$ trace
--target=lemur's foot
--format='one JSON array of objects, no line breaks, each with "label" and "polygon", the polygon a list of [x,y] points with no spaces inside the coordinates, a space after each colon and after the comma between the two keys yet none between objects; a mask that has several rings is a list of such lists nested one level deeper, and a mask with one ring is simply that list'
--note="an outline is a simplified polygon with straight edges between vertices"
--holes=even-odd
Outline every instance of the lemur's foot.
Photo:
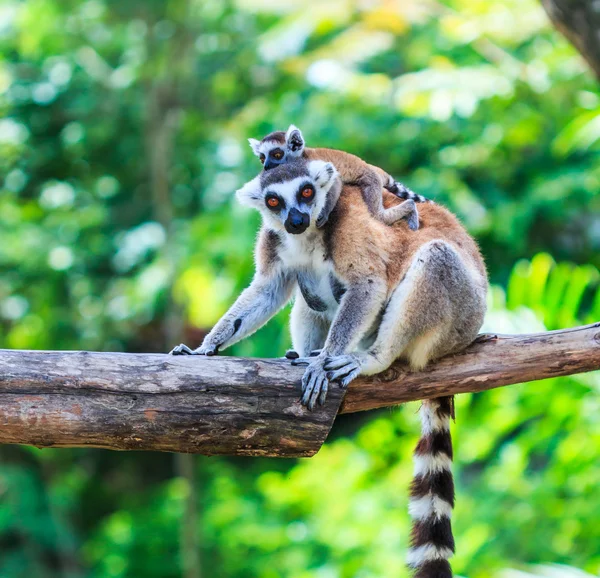
[{"label": "lemur's foot", "polygon": [[329,384],[329,381],[324,366],[325,358],[319,357],[312,359],[303,376],[302,381],[302,390],[303,394],[301,398],[301,403],[311,411],[315,408],[316,403],[322,406],[325,402]]},{"label": "lemur's foot", "polygon": [[186,345],[182,343],[171,350],[170,355],[200,355],[213,356],[218,354],[218,346],[201,346],[193,350]]},{"label": "lemur's foot", "polygon": [[313,360],[310,358],[318,357],[321,353],[323,349],[314,349],[316,350],[311,350],[308,357],[301,358],[298,353],[294,350],[288,350],[285,355],[286,358],[292,360],[292,365],[308,365]]},{"label": "lemur's foot", "polygon": [[325,362],[324,368],[327,372],[328,381],[337,382],[345,389],[360,373],[362,364],[359,358],[355,355],[350,354],[332,357],[328,357]]},{"label": "lemur's foot", "polygon": [[410,230],[415,231],[419,229],[419,218],[418,214],[415,209],[415,211],[408,216],[407,219],[408,226]]}]

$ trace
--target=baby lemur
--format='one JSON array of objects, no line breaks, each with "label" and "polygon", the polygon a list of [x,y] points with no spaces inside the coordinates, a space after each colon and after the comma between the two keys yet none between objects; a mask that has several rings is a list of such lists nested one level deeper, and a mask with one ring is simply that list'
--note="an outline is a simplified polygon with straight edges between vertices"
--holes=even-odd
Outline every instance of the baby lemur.
[{"label": "baby lemur", "polygon": [[[269,134],[259,141],[252,138],[248,139],[252,149],[259,158],[266,170],[297,159],[320,160],[333,163],[339,174],[342,184],[358,185],[372,215],[384,223],[390,225],[405,217],[411,230],[417,230],[419,225],[418,211],[414,202],[428,202],[426,198],[413,192],[381,169],[367,163],[355,155],[334,149],[305,147],[305,142],[301,130],[291,124],[287,132],[277,131]],[[333,208],[337,202],[342,188],[337,187],[329,192],[326,204],[317,219],[317,227],[321,228],[326,223]],[[401,204],[385,210],[382,203],[382,191],[383,187],[406,201]]]},{"label": "baby lemur", "polygon": [[[325,402],[330,381],[346,386],[359,375],[370,375],[386,370],[399,356],[407,360],[413,370],[420,370],[431,360],[462,350],[475,339],[486,309],[487,274],[477,245],[450,211],[432,202],[422,205],[419,230],[412,232],[401,226],[387,226],[372,216],[357,185],[346,185],[326,224],[319,230],[317,220],[327,202],[328,194],[342,183],[333,164],[301,158],[263,172],[236,193],[240,202],[259,210],[264,221],[256,245],[256,272],[252,281],[195,351],[181,343],[172,354],[211,355],[255,332],[296,294],[291,316],[291,330],[294,347],[303,358],[291,363],[308,365],[302,380],[302,404],[311,409]],[[454,499],[450,421],[453,411],[451,396],[425,400],[421,409],[422,435],[415,451],[415,470],[409,509],[414,524],[408,561],[418,578],[452,578],[449,560],[455,550],[450,520]],[[398,200],[384,192],[385,208],[394,207]],[[322,349],[318,357],[306,358],[314,349]],[[435,384],[430,384],[429,396],[436,397]]]}]

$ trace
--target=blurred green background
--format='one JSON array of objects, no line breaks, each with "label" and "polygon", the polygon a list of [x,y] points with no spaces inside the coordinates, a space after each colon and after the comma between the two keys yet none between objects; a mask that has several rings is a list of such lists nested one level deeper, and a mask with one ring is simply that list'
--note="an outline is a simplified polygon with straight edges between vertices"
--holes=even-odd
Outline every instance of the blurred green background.
[{"label": "blurred green background", "polygon": [[[234,204],[233,192],[261,168],[245,140],[294,123],[301,127],[309,144],[342,148],[386,169],[415,190],[452,208],[481,243],[493,285],[486,329],[503,332],[552,329],[600,320],[600,92],[582,59],[552,27],[536,0],[352,1],[178,0],[0,1],[0,342],[1,348],[167,351],[182,339],[195,346],[253,275],[252,248],[259,216]],[[410,455],[418,433],[417,403],[403,408],[340,418],[326,446],[311,460],[229,459],[93,450],[43,450],[5,446],[0,448],[0,578],[133,578],[360,578],[403,577],[408,535],[407,490],[412,470]],[[534,563],[565,565],[600,574],[600,379],[597,373],[459,396],[455,429],[458,501],[455,522],[458,552],[453,566],[461,576],[483,578]],[[279,357],[289,345],[286,310],[261,331],[227,353]]]}]

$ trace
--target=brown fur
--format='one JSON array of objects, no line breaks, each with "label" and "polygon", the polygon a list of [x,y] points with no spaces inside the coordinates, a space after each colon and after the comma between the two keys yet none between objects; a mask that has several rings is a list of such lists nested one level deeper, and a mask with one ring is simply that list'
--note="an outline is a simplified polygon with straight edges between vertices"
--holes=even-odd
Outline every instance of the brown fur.
[{"label": "brown fur", "polygon": [[[431,203],[423,204],[420,208],[419,231],[410,231],[405,222],[398,222],[390,227],[383,224],[370,214],[362,198],[360,190],[354,186],[344,186],[342,194],[326,228],[331,237],[332,256],[338,273],[349,282],[359,279],[365,275],[376,275],[387,278],[388,288],[393,289],[404,275],[416,251],[424,244],[432,240],[441,240],[446,241],[458,249],[459,253],[470,260],[470,265],[486,277],[485,265],[479,250],[475,242],[468,234],[455,216],[440,205]],[[386,208],[402,202],[390,193],[384,191],[384,204]]]},{"label": "brown fur", "polygon": [[382,169],[374,166],[367,163],[359,157],[350,153],[333,149],[323,148],[310,148],[306,147],[303,156],[309,160],[321,160],[326,162],[330,162],[336,167],[341,179],[344,184],[358,184],[367,172],[374,172],[378,175],[382,188],[385,186],[392,177]]}]

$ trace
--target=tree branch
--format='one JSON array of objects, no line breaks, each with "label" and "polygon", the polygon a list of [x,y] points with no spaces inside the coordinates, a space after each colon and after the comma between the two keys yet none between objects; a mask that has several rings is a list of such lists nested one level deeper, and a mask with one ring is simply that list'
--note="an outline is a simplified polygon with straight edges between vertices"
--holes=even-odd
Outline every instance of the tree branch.
[{"label": "tree branch", "polygon": [[161,354],[139,354],[0,350],[0,443],[28,444],[43,447],[87,446],[126,450],[150,450],[213,454],[297,457],[314,455],[323,443],[338,412],[347,413],[389,406],[409,401],[452,394],[482,391],[506,385],[600,369],[600,324],[534,335],[482,336],[464,352],[441,360],[421,372],[412,373],[401,363],[374,377],[358,379],[350,386],[342,406],[343,393],[335,384],[331,387],[325,407],[310,413],[298,404],[302,368],[290,367],[289,361],[278,359],[248,359],[228,357],[174,357]]}]

